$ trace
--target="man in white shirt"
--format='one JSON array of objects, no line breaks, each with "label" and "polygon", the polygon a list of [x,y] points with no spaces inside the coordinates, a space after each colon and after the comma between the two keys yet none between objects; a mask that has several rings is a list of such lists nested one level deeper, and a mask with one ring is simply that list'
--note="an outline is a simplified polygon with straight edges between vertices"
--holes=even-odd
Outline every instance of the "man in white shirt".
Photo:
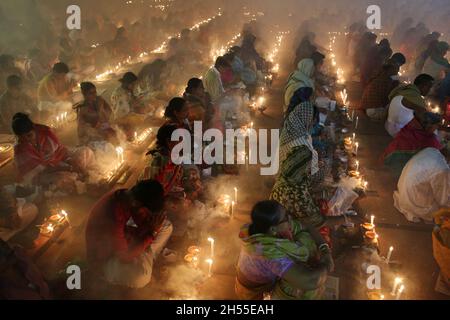
[{"label": "man in white shirt", "polygon": [[426,74],[421,74],[415,79],[414,84],[410,84],[405,86],[401,86],[393,90],[390,95],[390,101],[388,113],[388,118],[385,124],[385,128],[392,137],[395,137],[399,131],[411,121],[414,117],[414,115],[419,116],[426,111],[426,105],[424,97],[429,93],[434,83],[434,78]]}]

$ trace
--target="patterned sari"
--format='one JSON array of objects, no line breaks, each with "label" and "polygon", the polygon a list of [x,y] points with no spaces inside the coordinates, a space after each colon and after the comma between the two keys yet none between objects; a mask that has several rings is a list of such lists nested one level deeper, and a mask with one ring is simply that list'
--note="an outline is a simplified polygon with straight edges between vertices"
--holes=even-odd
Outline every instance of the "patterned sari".
[{"label": "patterned sari", "polygon": [[309,170],[312,157],[311,151],[306,145],[294,147],[288,155],[286,159],[281,165],[281,172],[271,192],[270,199],[277,201],[285,207],[287,211],[294,219],[298,219],[302,223],[309,224],[316,227],[320,227],[324,223],[325,219],[321,214],[320,210],[313,200],[310,193],[310,179]]},{"label": "patterned sari", "polygon": [[275,291],[277,298],[282,299],[319,299],[323,291],[323,287],[319,285],[317,289],[308,291],[300,288],[294,288],[288,283],[282,279],[283,274],[297,263],[303,263],[312,266],[319,260],[319,254],[315,243],[310,235],[298,221],[291,220],[291,229],[294,237],[294,241],[275,237],[264,234],[249,235],[249,225],[244,225],[241,229],[239,236],[242,242],[241,253],[237,268],[236,291],[237,295],[242,299],[262,299],[265,292]]}]

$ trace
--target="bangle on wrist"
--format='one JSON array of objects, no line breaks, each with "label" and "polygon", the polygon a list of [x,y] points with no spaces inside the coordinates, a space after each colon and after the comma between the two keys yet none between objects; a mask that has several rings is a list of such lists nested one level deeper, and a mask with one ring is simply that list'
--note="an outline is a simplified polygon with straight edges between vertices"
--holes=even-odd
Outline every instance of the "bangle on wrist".
[{"label": "bangle on wrist", "polygon": [[322,252],[329,252],[331,251],[330,246],[326,243],[321,243],[323,244],[319,245],[319,250]]}]

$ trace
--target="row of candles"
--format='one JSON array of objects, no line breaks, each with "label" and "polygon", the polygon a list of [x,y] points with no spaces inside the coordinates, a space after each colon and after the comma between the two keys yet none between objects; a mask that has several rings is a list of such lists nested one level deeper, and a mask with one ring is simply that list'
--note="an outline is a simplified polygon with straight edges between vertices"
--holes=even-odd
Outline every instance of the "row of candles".
[{"label": "row of candles", "polygon": [[[112,74],[119,71],[120,69],[133,63],[133,60],[131,56],[129,56],[123,61],[119,62],[114,66],[103,72],[95,76],[97,81],[102,81]],[[169,41],[174,38],[181,38],[181,32],[173,36],[169,36],[166,41],[150,52],[153,54],[162,53],[166,52]],[[191,31],[198,30],[201,26],[210,22],[218,17],[219,17],[223,14],[220,12],[215,15],[202,21],[198,22],[189,28]],[[149,55],[149,53],[144,51],[139,54],[138,57],[140,61]],[[100,44],[95,44],[91,47],[96,47]]]},{"label": "row of candles", "polygon": [[52,127],[55,128],[59,128],[68,123],[69,122],[68,113],[69,112],[62,112],[58,114],[57,114],[51,124]]},{"label": "row of candles", "polygon": [[[349,175],[358,179],[359,187],[365,191],[367,190],[368,182],[364,180],[360,173],[360,163],[357,158],[358,154],[359,144],[356,140],[356,133],[354,132],[351,137],[346,137],[344,140],[344,146],[346,151],[355,155],[355,170],[350,171]],[[371,214],[370,223],[364,223],[362,226],[364,230],[364,240],[367,245],[378,247],[379,240],[379,236],[376,232],[374,220],[375,220],[375,216]],[[333,46],[336,41],[336,36],[341,34],[334,32],[329,32],[330,38],[330,43],[329,48],[331,52],[331,64],[336,68],[338,83],[342,84],[345,83],[344,73],[342,69],[337,66],[336,56],[333,52]],[[390,293],[396,300],[400,299],[405,289],[405,287],[400,277],[395,277],[392,289]],[[346,89],[343,89],[340,94],[344,110],[347,110],[348,96]],[[357,130],[359,123],[359,118],[357,115],[355,123],[355,115],[353,109],[351,117],[347,114],[347,116],[354,124],[354,130]],[[394,246],[390,246],[385,261],[387,265],[389,265],[394,250]],[[377,292],[369,296],[373,299],[381,300],[385,298],[383,294]],[[347,224],[347,218],[345,214],[344,216]]]},{"label": "row of candles", "polygon": [[[367,245],[372,245],[378,247],[379,240],[379,236],[376,231],[375,226],[375,216],[371,215],[370,219],[370,223],[368,222],[362,224],[363,230],[365,231],[364,236],[365,241]],[[399,301],[402,295],[405,290],[405,286],[402,278],[397,276],[395,277],[391,292],[390,291],[391,296],[396,297],[394,298]],[[387,254],[385,258],[384,257],[384,261],[388,266],[391,262],[392,256],[394,250],[394,246],[390,246]],[[379,293],[373,293],[369,296],[375,300],[384,300],[384,295]]]}]

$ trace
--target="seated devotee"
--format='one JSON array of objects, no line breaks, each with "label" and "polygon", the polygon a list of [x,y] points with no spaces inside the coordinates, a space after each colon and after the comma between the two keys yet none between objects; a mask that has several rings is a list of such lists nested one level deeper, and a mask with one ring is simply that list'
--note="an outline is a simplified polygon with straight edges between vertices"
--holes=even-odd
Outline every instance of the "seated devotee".
[{"label": "seated devotee", "polygon": [[184,98],[176,97],[171,99],[167,107],[166,107],[164,115],[166,119],[166,124],[169,124],[177,126],[177,128],[182,128],[191,131],[191,125],[189,121],[189,106],[187,102]]},{"label": "seated devotee", "polygon": [[422,73],[425,63],[429,58],[436,50],[437,45],[438,47],[439,42],[437,39],[429,43],[428,47],[424,50],[418,55],[417,54],[416,60],[414,65],[415,71],[418,74]]},{"label": "seated devotee", "polygon": [[129,139],[132,139],[137,126],[139,126],[145,120],[146,116],[147,108],[143,101],[143,96],[136,96],[134,92],[138,84],[138,78],[133,72],[128,72],[118,81],[121,83],[114,91],[111,96],[111,105],[115,121],[125,133]]},{"label": "seated devotee", "polygon": [[371,79],[379,73],[383,65],[392,54],[392,50],[390,47],[390,42],[386,39],[382,39],[379,44],[375,46],[369,51],[364,59],[360,69],[360,78],[362,86],[365,87]]},{"label": "seated devotee", "polygon": [[263,70],[265,66],[266,62],[265,61],[257,51],[255,47],[255,43],[257,38],[251,33],[246,31],[243,37],[243,41],[241,47],[241,56],[244,63],[248,63],[252,61],[256,64],[256,69],[259,70]]},{"label": "seated devotee", "polygon": [[163,72],[167,65],[167,62],[161,59],[157,59],[151,63],[144,65],[138,75],[138,80],[139,78],[140,85],[144,91],[148,91],[152,92],[154,91],[158,91],[162,89],[162,85],[161,76]]},{"label": "seated devotee", "polygon": [[365,88],[363,94],[361,101],[361,109],[365,110],[368,117],[374,120],[385,120],[387,115],[387,108],[389,104],[389,95],[395,87],[399,85],[398,81],[393,79],[398,74],[399,68],[398,66],[391,64],[385,64],[382,68],[381,72],[371,80]]},{"label": "seated devotee", "polygon": [[415,78],[414,84],[402,85],[396,88],[390,93],[389,98],[390,102],[388,110],[388,117],[385,126],[388,133],[393,137],[407,124],[414,118],[414,113],[420,114],[426,110],[426,103],[424,97],[428,95],[434,84],[434,78],[426,74],[422,74]]},{"label": "seated devotee", "polygon": [[364,33],[356,46],[356,49],[353,58],[353,66],[355,71],[361,69],[366,57],[367,57],[369,51],[370,52],[375,46],[376,48],[377,42],[376,44],[377,35],[371,32],[368,32]]},{"label": "seated devotee", "polygon": [[38,208],[33,204],[26,201],[26,199],[18,199],[3,187],[0,190],[0,239],[7,241],[15,235],[26,228],[34,221],[38,214]]},{"label": "seated devotee", "polygon": [[430,75],[438,81],[442,81],[446,73],[450,71],[450,63],[445,57],[450,48],[449,43],[441,41],[436,46],[430,56],[426,61],[423,68],[423,72]]},{"label": "seated devotee", "polygon": [[247,64],[244,63],[241,57],[241,51],[242,53],[241,47],[235,46],[230,49],[230,51],[233,55],[233,60],[231,63],[232,70],[236,77],[239,77],[240,79],[245,85],[251,96],[253,96],[256,90],[257,82],[257,75],[256,71]]},{"label": "seated devotee", "polygon": [[90,82],[84,82],[80,84],[84,100],[82,103],[76,106],[78,117],[78,135],[80,144],[86,145],[93,141],[107,141],[115,145],[118,144],[116,132],[111,126],[112,109],[106,101],[102,97],[97,95],[96,86]]},{"label": "seated devotee", "polygon": [[315,87],[315,82],[313,77],[315,72],[314,61],[311,59],[304,59],[299,62],[297,70],[290,75],[285,88],[284,101],[284,112],[286,112],[289,105],[290,105],[292,97],[293,97],[296,91],[302,88],[307,87],[314,89]]},{"label": "seated devotee", "polygon": [[13,116],[18,112],[23,112],[31,115],[35,113],[36,109],[34,101],[23,91],[22,84],[22,79],[16,75],[12,75],[7,78],[6,84],[7,86],[7,91],[1,95],[0,100],[0,125],[4,131],[10,132],[10,126]]},{"label": "seated devotee", "polygon": [[209,95],[205,91],[202,80],[197,78],[193,78],[188,81],[187,86],[183,95],[183,97],[186,101],[188,105],[188,119],[190,123],[197,121],[202,121],[205,129],[209,123],[212,118],[214,111],[210,102]]},{"label": "seated devotee", "polygon": [[39,82],[38,91],[38,109],[43,113],[42,118],[58,112],[71,110],[72,105],[71,99],[73,91],[72,91],[76,84],[75,82],[68,77],[69,72],[69,68],[65,63],[59,62],[54,65],[51,73],[47,75]]},{"label": "seated devotee", "polygon": [[302,224],[297,220],[290,217],[282,206],[275,201],[261,201],[254,206],[251,213],[251,223],[243,226],[240,232],[239,237],[242,242],[241,249],[237,265],[237,273],[235,287],[236,294],[240,300],[262,300],[267,295],[271,295],[271,300],[312,300],[321,299],[325,290],[325,284],[328,273],[333,271],[334,264],[330,248],[317,230]]},{"label": "seated devotee", "polygon": [[148,152],[147,155],[151,155],[148,165],[145,167],[141,180],[152,179],[157,180],[163,186],[165,194],[174,193],[179,192],[182,185],[183,170],[183,166],[174,164],[172,160],[172,149],[179,143],[170,140],[174,131],[178,129],[177,125],[167,124],[161,127],[158,131],[156,139],[156,148]]},{"label": "seated devotee", "polygon": [[93,151],[86,147],[82,147],[71,150],[62,145],[57,137],[49,127],[42,125],[33,123],[26,114],[18,113],[13,117],[12,128],[14,133],[17,137],[17,143],[14,148],[14,160],[18,174],[19,182],[26,185],[37,185],[48,186],[53,185],[58,189],[74,192],[76,181],[87,176],[88,170],[93,164],[94,160],[94,156]]},{"label": "seated devotee", "polygon": [[96,203],[90,213],[88,218],[85,237],[88,262],[91,269],[100,277],[112,284],[132,288],[142,288],[151,282],[153,264],[167,243],[172,233],[172,225],[166,218],[164,208],[164,192],[162,186],[157,181],[151,180],[139,181],[132,189],[121,189],[113,191],[107,194]]},{"label": "seated devotee", "polygon": [[429,147],[435,148],[439,150],[443,148],[436,133],[441,123],[441,119],[440,115],[434,113],[424,112],[419,119],[414,118],[404,127],[399,132],[385,150],[383,156],[384,164],[390,168],[396,176],[400,176],[401,173],[406,163],[416,154],[422,150]]},{"label": "seated devotee", "polygon": [[50,289],[43,275],[31,258],[27,254],[24,248],[17,246],[11,246],[0,238],[0,300],[44,300],[51,299]]},{"label": "seated devotee", "polygon": [[310,32],[304,36],[299,45],[296,51],[296,56],[294,64],[296,67],[300,61],[304,59],[311,58],[311,56],[317,49],[314,43],[315,38],[315,34],[311,32]]},{"label": "seated devotee", "polygon": [[398,190],[394,192],[394,206],[410,221],[417,222],[421,219],[428,222],[433,222],[433,214],[442,208],[450,208],[450,168],[448,163],[449,159],[447,154],[447,161],[443,154],[436,148],[426,148],[410,159],[404,168],[398,182]]},{"label": "seated devotee", "polygon": [[[289,215],[303,223],[309,224],[317,228],[321,228],[325,221],[318,206],[314,201],[310,193],[311,181],[311,177],[319,171],[318,164],[318,155],[315,150],[311,151],[312,147],[312,142],[308,141],[296,142],[298,146],[291,148],[283,162],[281,162],[279,175],[271,192],[270,199],[277,201],[285,207]],[[299,139],[307,139],[304,136]]]},{"label": "seated devotee", "polygon": [[217,103],[224,96],[226,92],[224,88],[223,83],[221,78],[221,74],[225,72],[229,67],[229,63],[222,57],[218,57],[216,60],[215,65],[209,69],[204,77],[204,84],[206,92],[210,95],[213,103]]}]

